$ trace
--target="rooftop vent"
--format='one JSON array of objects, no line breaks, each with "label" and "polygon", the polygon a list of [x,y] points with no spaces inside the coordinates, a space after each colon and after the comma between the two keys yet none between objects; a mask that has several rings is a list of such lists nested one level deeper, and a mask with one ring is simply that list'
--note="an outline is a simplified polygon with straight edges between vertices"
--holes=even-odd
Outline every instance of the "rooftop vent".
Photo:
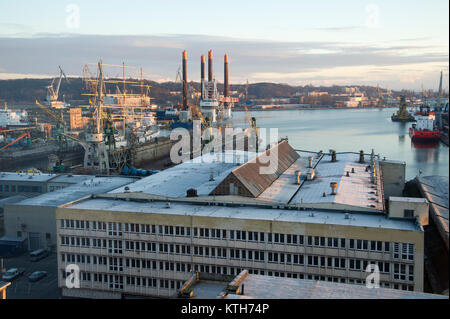
[{"label": "rooftop vent", "polygon": [[315,177],[315,170],[313,169],[309,169],[307,173],[307,180],[313,180]]},{"label": "rooftop vent", "polygon": [[348,177],[350,176],[350,172],[348,170],[346,173],[347,178]]},{"label": "rooftop vent", "polygon": [[323,197],[326,197],[326,192],[323,192]]},{"label": "rooftop vent", "polygon": [[309,168],[312,168],[313,166],[313,161],[314,157],[310,156],[312,157],[309,157]]},{"label": "rooftop vent", "polygon": [[170,202],[167,202],[166,204],[166,208],[170,208],[171,207]]},{"label": "rooftop vent", "polygon": [[345,213],[345,219],[350,219],[349,213]]},{"label": "rooftop vent", "polygon": [[336,152],[335,150],[331,150],[331,162],[336,162]]},{"label": "rooftop vent", "polygon": [[124,188],[125,192],[125,193],[129,193],[130,192],[130,188],[127,186]]},{"label": "rooftop vent", "polygon": [[299,185],[300,183],[301,172],[302,173],[300,170],[298,170],[294,173],[296,173],[296,184]]},{"label": "rooftop vent", "polygon": [[185,196],[190,197],[198,197],[197,192],[197,190],[192,188],[187,190],[187,195]]},{"label": "rooftop vent", "polygon": [[210,171],[210,176],[209,181],[214,181],[214,172],[212,167]]},{"label": "rooftop vent", "polygon": [[355,173],[355,170],[353,166],[351,172],[351,173]]},{"label": "rooftop vent", "polygon": [[365,162],[364,157],[364,151],[362,150],[361,149],[360,154],[359,163],[364,163]]},{"label": "rooftop vent", "polygon": [[337,185],[339,185],[335,182],[331,182],[330,185],[332,192],[331,190],[331,195],[335,195],[337,194],[336,189],[337,191]]}]

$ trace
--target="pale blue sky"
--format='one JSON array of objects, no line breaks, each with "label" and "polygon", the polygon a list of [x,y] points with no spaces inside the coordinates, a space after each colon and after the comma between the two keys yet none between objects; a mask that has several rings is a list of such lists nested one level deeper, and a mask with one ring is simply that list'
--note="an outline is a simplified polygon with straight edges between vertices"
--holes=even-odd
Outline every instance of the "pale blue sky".
[{"label": "pale blue sky", "polygon": [[[231,79],[239,83],[246,81],[270,81],[304,85],[308,83],[319,84],[379,84],[396,88],[419,88],[423,82],[426,87],[435,88],[439,70],[443,70],[448,80],[448,35],[449,21],[447,0],[415,1],[281,1],[230,0],[226,1],[91,1],[47,1],[1,0],[0,5],[0,48],[5,53],[4,62],[0,61],[0,77],[18,76],[18,74],[54,74],[58,63],[65,63],[69,73],[79,75],[85,62],[82,58],[94,58],[95,41],[87,35],[111,36],[115,52],[99,47],[96,55],[111,63],[118,63],[124,60],[140,65],[157,80],[171,79],[175,73],[181,51],[187,48],[197,65],[198,55],[212,48],[219,56],[226,51],[230,56],[230,63],[235,62]],[[83,57],[79,49],[86,39],[93,42],[91,53]],[[54,66],[50,63],[43,47],[45,42],[48,51],[68,52],[64,58],[53,53]],[[79,24],[72,18],[74,11],[67,12],[72,3],[79,11]],[[26,54],[15,54],[20,49],[27,50],[28,55],[35,53],[28,64]],[[193,68],[191,77],[195,78],[199,70]],[[217,65],[217,79],[222,76]],[[147,49],[147,55],[138,50]],[[151,63],[153,54],[157,63]],[[166,62],[158,57],[168,57]]]}]

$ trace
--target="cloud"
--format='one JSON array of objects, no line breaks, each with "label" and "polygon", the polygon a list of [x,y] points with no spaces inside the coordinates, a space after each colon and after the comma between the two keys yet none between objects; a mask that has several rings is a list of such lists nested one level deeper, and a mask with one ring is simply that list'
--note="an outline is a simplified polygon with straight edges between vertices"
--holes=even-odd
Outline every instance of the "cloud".
[{"label": "cloud", "polygon": [[[200,54],[207,54],[208,49],[213,49],[214,59],[214,73],[219,82],[223,76],[223,54],[228,53],[230,60],[230,79],[236,83],[244,83],[246,79],[253,81],[274,81],[295,84],[308,82],[308,79],[325,83],[361,82],[366,84],[389,83],[390,87],[396,89],[420,86],[420,78],[412,83],[401,82],[399,72],[404,75],[416,72],[408,78],[416,79],[422,75],[425,79],[432,79],[441,68],[448,69],[448,48],[417,43],[400,45],[396,43],[379,45],[363,45],[341,42],[309,41],[301,42],[250,40],[200,35],[165,35],[139,36],[125,35],[117,36],[62,34],[48,35],[41,35],[29,38],[0,37],[0,51],[2,55],[0,66],[6,74],[58,74],[58,65],[61,65],[67,74],[81,75],[83,67],[87,62],[96,62],[101,58],[104,63],[121,64],[123,60],[127,65],[142,66],[143,70],[148,73],[145,77],[156,81],[175,80],[177,70],[181,63],[181,51],[188,50],[188,79],[198,81],[200,76]],[[111,76],[119,74],[120,70],[106,68],[105,72]],[[139,68],[135,68],[133,73],[127,75],[137,77]]]}]

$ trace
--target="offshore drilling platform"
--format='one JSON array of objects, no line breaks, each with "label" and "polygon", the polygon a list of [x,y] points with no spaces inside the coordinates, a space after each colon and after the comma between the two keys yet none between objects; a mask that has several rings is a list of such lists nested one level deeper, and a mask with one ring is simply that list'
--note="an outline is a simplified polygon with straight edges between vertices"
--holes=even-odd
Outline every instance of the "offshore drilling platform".
[{"label": "offshore drilling platform", "polygon": [[[27,119],[18,125],[9,122],[0,128],[4,143],[0,147],[0,161],[3,169],[14,169],[17,164],[36,166],[28,160],[48,160],[47,170],[59,172],[68,172],[98,174],[115,174],[122,173],[149,161],[168,158],[173,143],[163,131],[180,127],[185,128],[192,132],[196,120],[201,121],[201,131],[214,127],[221,131],[228,126],[227,120],[232,117],[232,106],[239,100],[229,96],[228,55],[224,54],[224,87],[223,94],[219,93],[216,79],[213,73],[213,53],[211,49],[208,54],[207,78],[205,74],[206,68],[204,54],[200,58],[201,77],[200,82],[200,92],[196,92],[193,86],[189,87],[187,71],[187,51],[182,51],[182,93],[182,102],[172,110],[159,107],[155,109],[150,103],[149,86],[143,84],[142,68],[140,81],[127,79],[125,75],[126,65],[106,65],[101,61],[96,64],[96,76],[93,76],[87,64],[83,70],[83,81],[89,104],[73,107],[58,98],[62,79],[69,80],[60,66],[59,77],[55,86],[55,78],[47,88],[47,100],[42,103],[36,100],[36,108],[29,111]],[[123,69],[122,80],[105,76],[104,67],[119,67]],[[129,86],[140,87],[140,94],[132,94]],[[151,171],[138,170],[143,176]],[[115,85],[115,93],[110,92]]]}]

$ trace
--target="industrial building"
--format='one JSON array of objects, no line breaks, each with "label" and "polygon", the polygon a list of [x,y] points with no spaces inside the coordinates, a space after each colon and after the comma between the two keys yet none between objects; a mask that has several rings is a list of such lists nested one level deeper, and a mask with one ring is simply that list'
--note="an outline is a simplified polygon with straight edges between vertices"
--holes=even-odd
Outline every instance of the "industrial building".
[{"label": "industrial building", "polygon": [[[250,274],[351,284],[363,284],[367,275],[366,270],[369,264],[378,265],[381,287],[423,292],[424,272],[424,238],[422,225],[427,222],[428,202],[385,197],[383,187],[388,185],[391,191],[403,186],[396,179],[393,185],[383,181],[382,161],[373,152],[370,156],[360,153],[313,152],[295,151],[286,141],[282,141],[257,157],[251,153],[227,151],[221,154],[208,154],[109,192],[69,203],[56,208],[59,288],[63,297],[102,298],[120,298],[130,296],[147,296],[170,297],[177,293],[194,272],[235,276],[246,268]],[[77,264],[80,268],[81,288],[71,290],[65,286],[66,268],[68,264]],[[277,163],[271,173],[261,175],[262,156],[277,154]],[[404,166],[400,163],[396,175],[401,176]],[[386,204],[395,208],[392,213]]]},{"label": "industrial building", "polygon": [[[84,175],[73,175],[27,174],[32,177],[32,180],[25,178],[23,182],[18,179],[28,175],[22,175],[16,174],[17,191],[21,187],[32,187],[25,182],[31,181],[38,183],[35,187],[39,187],[40,192],[46,193],[12,203],[5,204],[3,208],[3,226],[5,234],[8,238],[13,238],[26,239],[28,250],[32,251],[41,248],[47,248],[54,249],[56,246],[56,222],[55,211],[58,206],[95,194],[104,193],[121,186],[134,182],[137,178],[116,176],[117,177],[99,177]],[[13,179],[9,173],[4,174],[10,176],[10,184]]]}]

